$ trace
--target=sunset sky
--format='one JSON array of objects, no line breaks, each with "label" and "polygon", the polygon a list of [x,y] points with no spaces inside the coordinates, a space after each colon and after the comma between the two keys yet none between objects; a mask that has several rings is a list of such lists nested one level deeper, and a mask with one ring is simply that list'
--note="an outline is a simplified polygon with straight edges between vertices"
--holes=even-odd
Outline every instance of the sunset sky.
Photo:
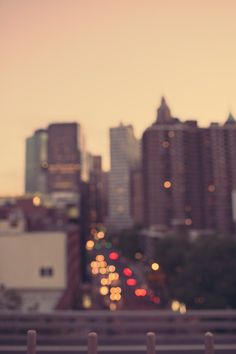
[{"label": "sunset sky", "polygon": [[38,128],[47,127],[48,123],[77,121],[83,125],[89,150],[95,154],[103,154],[105,168],[109,168],[109,159],[108,128],[120,123],[133,124],[137,136],[141,137],[142,132],[154,121],[161,96],[165,96],[174,116],[184,119],[190,118],[199,120],[200,126],[205,126],[211,121],[224,122],[230,110],[236,115],[236,0],[231,0],[0,0],[0,114],[1,120],[0,139],[1,153],[0,176],[0,195],[19,194],[24,192],[24,171],[25,139]]}]

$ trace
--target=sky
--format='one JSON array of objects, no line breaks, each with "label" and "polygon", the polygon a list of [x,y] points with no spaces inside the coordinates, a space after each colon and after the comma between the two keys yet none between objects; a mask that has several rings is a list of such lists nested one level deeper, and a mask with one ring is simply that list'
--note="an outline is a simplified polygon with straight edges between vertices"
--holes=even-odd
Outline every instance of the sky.
[{"label": "sky", "polygon": [[160,103],[161,96],[165,96],[173,115],[182,119],[197,119],[200,126],[207,126],[211,121],[224,122],[230,111],[236,115],[236,0],[21,0],[0,0],[0,149],[1,153],[0,174],[0,195],[22,194],[24,189],[25,139],[37,129],[46,127],[53,122],[79,122],[83,126],[89,151],[103,156],[105,170],[109,168],[109,127],[117,126],[120,122],[133,125],[136,136],[140,138],[143,132],[156,119],[156,110]]}]

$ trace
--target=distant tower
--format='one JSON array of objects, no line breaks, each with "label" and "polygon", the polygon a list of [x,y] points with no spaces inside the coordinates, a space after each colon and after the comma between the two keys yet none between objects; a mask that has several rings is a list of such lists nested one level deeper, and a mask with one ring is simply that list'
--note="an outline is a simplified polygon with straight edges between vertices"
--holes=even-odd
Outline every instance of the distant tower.
[{"label": "distant tower", "polygon": [[164,97],[162,97],[161,102],[161,104],[157,111],[157,118],[156,123],[159,124],[167,124],[172,122],[172,119],[170,110],[168,106]]},{"label": "distant tower", "polygon": [[74,202],[78,199],[80,184],[80,156],[78,146],[78,128],[77,123],[57,123],[49,125],[48,130],[48,192],[57,199],[63,199],[67,201]]},{"label": "distant tower", "polygon": [[114,128],[110,128],[110,144],[111,170],[109,176],[109,188],[108,209],[109,207],[107,225],[112,230],[119,230],[128,228],[133,226],[134,222],[132,214],[132,205],[131,176],[132,170],[136,167],[140,160],[140,148],[139,141],[135,138],[132,125],[126,126],[120,123],[120,126]]},{"label": "distant tower", "polygon": [[36,131],[32,136],[26,139],[26,150],[25,173],[25,192],[28,193],[37,193],[35,192],[46,193],[47,191],[47,165],[48,167],[47,158],[47,130],[41,129]]}]

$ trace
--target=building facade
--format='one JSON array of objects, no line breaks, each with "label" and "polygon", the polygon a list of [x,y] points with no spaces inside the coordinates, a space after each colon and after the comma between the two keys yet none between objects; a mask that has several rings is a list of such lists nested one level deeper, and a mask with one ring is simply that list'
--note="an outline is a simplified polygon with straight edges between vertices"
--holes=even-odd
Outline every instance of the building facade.
[{"label": "building facade", "polygon": [[90,223],[102,223],[104,220],[104,203],[103,182],[102,159],[102,157],[97,155],[90,155],[90,159],[89,180],[88,194],[89,202],[89,215]]},{"label": "building facade", "polygon": [[71,308],[79,290],[79,285],[78,246],[77,235],[70,232],[38,232],[30,233],[28,232],[16,234],[0,236],[0,282],[5,289],[17,291],[22,301],[21,304],[21,310],[26,312],[31,311],[44,312],[53,311],[56,309],[64,309]]},{"label": "building facade", "polygon": [[135,138],[132,125],[126,126],[120,123],[120,126],[110,129],[110,146],[111,168],[109,176],[109,183],[108,212],[107,226],[112,230],[119,230],[128,228],[134,226],[134,219],[132,213],[132,202],[131,179],[132,171],[140,164],[140,146],[139,141]]},{"label": "building facade", "polygon": [[49,125],[48,130],[48,193],[49,193],[59,200],[70,200],[75,202],[78,198],[80,185],[80,156],[78,146],[78,128],[76,123],[57,123]]},{"label": "building facade", "polygon": [[144,222],[146,227],[154,227],[159,230],[163,230],[175,227],[182,227],[197,230],[215,230],[223,234],[229,234],[234,232],[236,204],[235,192],[236,170],[234,155],[236,136],[236,123],[231,115],[223,126],[213,123],[207,128],[199,128],[196,121],[190,120],[183,122],[171,116],[170,110],[163,97],[157,116],[156,122],[144,132],[142,141],[143,165]]},{"label": "building facade", "polygon": [[30,137],[26,141],[26,162],[25,189],[26,193],[38,193],[50,195],[53,201],[59,204],[72,203],[78,203],[80,196],[80,181],[88,181],[89,175],[89,158],[86,150],[85,139],[81,125],[77,123],[57,123],[49,125],[47,129],[42,129],[38,130]]},{"label": "building facade", "polygon": [[156,226],[161,229],[177,226],[185,225],[198,228],[202,228],[203,224],[203,218],[201,208],[201,184],[200,167],[199,144],[199,130],[195,121],[188,121],[184,123],[171,116],[170,110],[163,97],[157,116],[156,122],[143,133],[143,178],[144,200],[144,218],[146,226]]},{"label": "building facade", "polygon": [[32,136],[26,139],[26,148],[25,171],[25,193],[33,193],[38,192],[43,193],[47,193],[47,142],[48,135],[46,130],[42,129],[36,131]]},{"label": "building facade", "polygon": [[236,123],[231,114],[223,126],[213,122],[208,129],[201,129],[202,166],[204,182],[204,203],[205,225],[206,228],[217,229],[222,233],[231,234],[235,231],[236,212],[235,185],[236,187],[236,163],[234,153],[236,146]]}]

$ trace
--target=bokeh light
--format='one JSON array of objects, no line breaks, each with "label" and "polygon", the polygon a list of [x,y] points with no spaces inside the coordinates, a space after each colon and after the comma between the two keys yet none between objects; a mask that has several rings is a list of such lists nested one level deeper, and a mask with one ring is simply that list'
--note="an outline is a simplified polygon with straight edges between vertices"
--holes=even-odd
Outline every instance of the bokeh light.
[{"label": "bokeh light", "polygon": [[117,260],[119,258],[119,254],[116,252],[114,251],[110,253],[109,256],[110,260]]},{"label": "bokeh light", "polygon": [[160,267],[158,263],[154,262],[155,263],[152,263],[151,267],[153,271],[157,271]]},{"label": "bokeh light", "polygon": [[90,251],[91,250],[93,249],[95,244],[94,241],[90,240],[89,239],[86,243],[86,250]]},{"label": "bokeh light", "polygon": [[135,295],[139,297],[143,297],[147,295],[147,290],[142,288],[139,288],[135,290]]},{"label": "bokeh light", "polygon": [[135,286],[137,283],[136,279],[132,278],[128,278],[130,279],[127,279],[126,284],[130,286]]},{"label": "bokeh light", "polygon": [[133,273],[131,269],[127,267],[123,269],[123,274],[128,277],[132,276]]},{"label": "bokeh light", "polygon": [[109,288],[107,286],[104,286],[100,287],[100,294],[104,296],[106,296],[109,292]]}]

